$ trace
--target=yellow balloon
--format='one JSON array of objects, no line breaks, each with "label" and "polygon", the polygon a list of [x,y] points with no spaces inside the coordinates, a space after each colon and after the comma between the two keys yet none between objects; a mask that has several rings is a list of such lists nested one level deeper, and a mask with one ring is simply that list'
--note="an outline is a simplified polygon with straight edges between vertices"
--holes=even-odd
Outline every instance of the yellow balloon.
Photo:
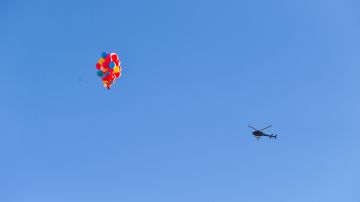
[{"label": "yellow balloon", "polygon": [[98,61],[98,62],[101,66],[105,60],[104,58],[100,58]]},{"label": "yellow balloon", "polygon": [[118,73],[120,71],[119,66],[115,66],[113,70],[114,70],[115,73]]}]

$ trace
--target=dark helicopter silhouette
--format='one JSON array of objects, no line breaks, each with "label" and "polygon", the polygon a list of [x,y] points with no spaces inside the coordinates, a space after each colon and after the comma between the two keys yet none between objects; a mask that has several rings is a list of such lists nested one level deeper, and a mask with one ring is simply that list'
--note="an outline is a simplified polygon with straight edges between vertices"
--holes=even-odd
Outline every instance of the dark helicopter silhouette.
[{"label": "dark helicopter silhouette", "polygon": [[276,140],[277,136],[278,135],[270,134],[270,135],[263,132],[263,130],[264,130],[271,127],[273,125],[270,125],[264,128],[259,130],[249,125],[247,126],[255,130],[255,131],[251,133],[258,139],[262,137],[263,136],[269,137],[271,140],[271,138],[275,138]]}]

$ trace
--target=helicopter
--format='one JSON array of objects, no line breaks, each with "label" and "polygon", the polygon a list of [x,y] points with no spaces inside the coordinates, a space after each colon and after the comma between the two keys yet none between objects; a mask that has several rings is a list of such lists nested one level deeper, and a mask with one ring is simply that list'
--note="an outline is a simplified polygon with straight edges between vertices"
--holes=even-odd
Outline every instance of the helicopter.
[{"label": "helicopter", "polygon": [[256,129],[256,128],[249,125],[247,126],[255,130],[255,131],[251,133],[258,139],[262,137],[263,136],[269,137],[271,140],[271,138],[275,138],[276,140],[277,136],[278,135],[271,134],[267,134],[262,131],[264,130],[271,127],[273,125],[270,125],[266,127],[259,130],[260,129]]}]

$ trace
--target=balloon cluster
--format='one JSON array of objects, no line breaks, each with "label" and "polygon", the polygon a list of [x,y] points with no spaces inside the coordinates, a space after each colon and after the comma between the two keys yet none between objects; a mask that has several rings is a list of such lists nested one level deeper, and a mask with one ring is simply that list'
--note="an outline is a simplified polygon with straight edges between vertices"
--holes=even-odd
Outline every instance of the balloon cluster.
[{"label": "balloon cluster", "polygon": [[97,75],[102,79],[104,87],[110,89],[111,86],[115,80],[121,76],[121,67],[120,65],[121,63],[116,53],[109,53],[103,52],[101,56],[102,56],[98,61],[96,65],[96,69],[98,70]]}]

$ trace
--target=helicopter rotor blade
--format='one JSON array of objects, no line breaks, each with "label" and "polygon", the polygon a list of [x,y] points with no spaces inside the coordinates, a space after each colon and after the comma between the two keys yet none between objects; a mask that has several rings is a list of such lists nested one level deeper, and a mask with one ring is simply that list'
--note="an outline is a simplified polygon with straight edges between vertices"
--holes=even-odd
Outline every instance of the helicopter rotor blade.
[{"label": "helicopter rotor blade", "polygon": [[271,127],[273,125],[270,125],[262,129],[259,130],[262,131],[266,129]]},{"label": "helicopter rotor blade", "polygon": [[249,125],[248,126],[248,127],[253,129],[257,131],[258,129],[255,128]]}]

